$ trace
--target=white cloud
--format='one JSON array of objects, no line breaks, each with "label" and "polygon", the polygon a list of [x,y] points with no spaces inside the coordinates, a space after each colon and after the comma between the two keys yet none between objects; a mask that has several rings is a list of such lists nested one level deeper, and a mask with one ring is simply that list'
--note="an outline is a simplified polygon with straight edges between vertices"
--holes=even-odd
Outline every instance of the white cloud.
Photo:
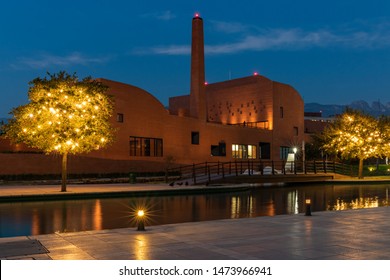
[{"label": "white cloud", "polygon": [[251,26],[242,24],[243,23],[234,22],[214,21],[213,20],[209,22],[212,24],[213,29],[214,29],[217,31],[227,33],[236,33],[245,32],[249,31],[252,27]]},{"label": "white cloud", "polygon": [[[230,54],[248,51],[287,50],[298,50],[312,48],[333,48],[356,49],[377,49],[390,47],[390,23],[385,22],[369,26],[362,26],[358,28],[342,30],[321,29],[313,31],[306,31],[300,28],[284,29],[262,29],[251,26],[238,23],[213,22],[213,25],[216,30],[238,37],[232,42],[205,46],[205,52],[212,55],[225,54]],[[164,46],[145,48],[140,52],[134,52],[140,54],[175,55],[186,55],[190,53],[190,45],[170,45]]]},{"label": "white cloud", "polygon": [[165,21],[168,21],[173,19],[176,18],[176,15],[171,12],[172,11],[166,10],[168,11],[154,12],[141,15],[142,18],[152,18]]},{"label": "white cloud", "polygon": [[36,69],[47,68],[51,66],[58,66],[81,65],[86,65],[98,63],[104,63],[109,61],[110,57],[88,57],[81,54],[77,52],[75,52],[65,56],[58,56],[50,54],[42,54],[36,57],[31,58],[25,57],[19,58],[16,64],[13,65],[14,68],[27,67]]},{"label": "white cloud", "polygon": [[147,48],[142,48],[136,49],[131,52],[132,54],[143,55],[153,54],[158,55],[186,55],[190,54],[192,48],[188,45],[171,45],[169,46],[162,46]]}]

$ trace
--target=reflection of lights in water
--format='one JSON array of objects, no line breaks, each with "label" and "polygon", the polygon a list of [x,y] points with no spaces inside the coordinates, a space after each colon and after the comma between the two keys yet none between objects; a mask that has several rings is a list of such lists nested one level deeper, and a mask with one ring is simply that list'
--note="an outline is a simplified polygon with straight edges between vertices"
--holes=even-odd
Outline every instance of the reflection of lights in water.
[{"label": "reflection of lights in water", "polygon": [[248,196],[242,198],[238,196],[235,196],[231,197],[231,218],[239,218],[244,216],[247,217],[251,217],[256,216],[256,203],[255,199],[252,195],[248,195]]},{"label": "reflection of lights in water", "polygon": [[239,218],[240,210],[240,197],[236,196],[233,196],[231,199],[231,218]]},{"label": "reflection of lights in water", "polygon": [[299,213],[298,202],[298,191],[296,190],[293,191],[288,193],[287,196],[287,203],[286,207],[288,215],[289,214],[297,214]]},{"label": "reflection of lights in water", "polygon": [[336,203],[334,207],[334,210],[338,211],[348,209],[347,206],[349,204],[345,203],[342,199],[337,199]]},{"label": "reflection of lights in water", "polygon": [[298,214],[299,212],[298,197],[298,191],[295,191],[295,198],[294,203],[295,205],[294,210],[294,214]]},{"label": "reflection of lights in water", "polygon": [[357,199],[350,201],[352,202],[347,202],[342,199],[337,199],[335,205],[328,205],[328,210],[333,210],[331,209],[338,211],[349,209],[375,208],[379,206],[379,200],[377,196],[373,198],[355,198]]},{"label": "reflection of lights in water", "polygon": [[87,229],[89,224],[91,222],[88,213],[89,212],[91,211],[92,217],[91,219],[93,220],[94,218],[94,213],[93,208],[91,209],[85,205],[82,205],[81,208],[80,219],[80,223],[83,230]]},{"label": "reflection of lights in water", "polygon": [[93,214],[94,212],[93,221],[93,226],[94,230],[100,230],[103,228],[102,225],[102,214],[101,203],[100,199],[97,199],[94,206],[94,209]]},{"label": "reflection of lights in water", "polygon": [[255,209],[254,205],[255,205],[253,196],[251,195],[249,196],[248,197],[248,206],[247,213],[248,211],[248,216],[251,217],[256,216],[254,215],[255,213]]},{"label": "reflection of lights in water", "polygon": [[39,229],[40,222],[39,215],[40,214],[38,214],[36,209],[33,210],[32,222],[32,226],[31,231],[32,235],[36,235],[40,234]]},{"label": "reflection of lights in water", "polygon": [[351,202],[352,209],[367,208],[374,208],[379,207],[379,204],[378,197],[373,197],[375,198],[365,198],[367,199],[362,198],[356,199],[357,200]]}]

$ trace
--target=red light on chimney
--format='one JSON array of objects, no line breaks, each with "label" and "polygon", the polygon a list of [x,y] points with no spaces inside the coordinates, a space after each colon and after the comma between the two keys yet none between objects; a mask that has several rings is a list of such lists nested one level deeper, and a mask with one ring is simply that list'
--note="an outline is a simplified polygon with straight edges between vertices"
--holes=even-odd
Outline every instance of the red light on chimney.
[{"label": "red light on chimney", "polygon": [[204,85],[208,85],[208,84],[207,80],[204,84]]},{"label": "red light on chimney", "polygon": [[199,13],[195,13],[195,18],[199,18],[200,16],[200,14]]},{"label": "red light on chimney", "polygon": [[253,76],[254,75],[255,76],[259,75],[258,72],[254,72]]}]

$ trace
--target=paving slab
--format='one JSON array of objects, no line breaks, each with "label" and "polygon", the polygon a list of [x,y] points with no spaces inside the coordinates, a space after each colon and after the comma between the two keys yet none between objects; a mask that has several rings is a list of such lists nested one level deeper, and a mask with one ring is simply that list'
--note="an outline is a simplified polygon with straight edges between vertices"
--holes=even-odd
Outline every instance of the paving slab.
[{"label": "paving slab", "polygon": [[20,240],[14,241],[10,240],[9,242],[1,242],[0,245],[1,250],[0,251],[0,258],[2,259],[15,257],[24,258],[33,258],[32,255],[50,253],[44,246],[42,246],[41,242],[36,239],[27,239],[25,240]]}]

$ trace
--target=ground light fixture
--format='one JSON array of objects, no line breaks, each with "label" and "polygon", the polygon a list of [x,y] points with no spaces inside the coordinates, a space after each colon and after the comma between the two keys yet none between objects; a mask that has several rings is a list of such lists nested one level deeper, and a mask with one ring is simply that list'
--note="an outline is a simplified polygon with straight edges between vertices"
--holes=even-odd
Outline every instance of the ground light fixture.
[{"label": "ground light fixture", "polygon": [[311,216],[311,200],[310,198],[306,198],[305,201],[306,208],[305,215],[306,216]]},{"label": "ground light fixture", "polygon": [[136,214],[137,215],[136,219],[137,217],[137,230],[140,231],[145,231],[145,211],[141,209],[139,210],[138,210]]}]

